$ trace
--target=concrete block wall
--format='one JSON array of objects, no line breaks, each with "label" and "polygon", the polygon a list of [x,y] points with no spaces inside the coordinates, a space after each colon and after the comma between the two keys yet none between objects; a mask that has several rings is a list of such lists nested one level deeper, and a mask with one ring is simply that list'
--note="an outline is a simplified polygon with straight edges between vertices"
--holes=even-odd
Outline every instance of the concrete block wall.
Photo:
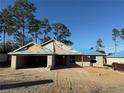
[{"label": "concrete block wall", "polygon": [[24,67],[27,65],[27,61],[25,56],[12,56],[11,59],[11,68],[14,69]]},{"label": "concrete block wall", "polygon": [[81,62],[77,61],[76,60],[76,65],[83,67],[81,66],[83,66],[83,62],[79,61]]},{"label": "concrete block wall", "polygon": [[95,66],[102,67],[104,62],[104,57],[102,56],[96,56],[96,60],[97,62],[92,65]]},{"label": "concrete block wall", "polygon": [[77,57],[76,63],[77,65],[82,67],[83,65],[83,56],[79,56],[81,57]]},{"label": "concrete block wall", "polygon": [[11,67],[12,69],[16,69],[16,63],[17,57],[15,56],[11,56]]},{"label": "concrete block wall", "polygon": [[[93,66],[99,67],[103,67],[104,57],[102,56],[96,56],[96,61],[98,62],[94,63],[93,62]],[[83,62],[83,66],[91,66],[90,59],[87,55],[87,57],[85,56],[82,58],[84,59]]]},{"label": "concrete block wall", "polygon": [[83,56],[83,66],[85,67],[86,66],[90,66],[91,65],[90,62],[90,56]]},{"label": "concrete block wall", "polygon": [[75,63],[71,63],[70,60],[71,60],[69,56],[67,56],[67,65],[73,66],[74,65],[83,66],[83,61],[82,63],[83,57],[84,56],[75,56]]},{"label": "concrete block wall", "polygon": [[90,66],[92,64],[89,62],[83,62],[83,66],[85,67],[86,66]]},{"label": "concrete block wall", "polygon": [[55,64],[55,56],[53,55],[48,55],[47,58],[47,68],[50,69],[54,68]]},{"label": "concrete block wall", "polygon": [[113,62],[120,63],[124,63],[124,57],[122,58],[107,58],[107,64],[112,65]]}]

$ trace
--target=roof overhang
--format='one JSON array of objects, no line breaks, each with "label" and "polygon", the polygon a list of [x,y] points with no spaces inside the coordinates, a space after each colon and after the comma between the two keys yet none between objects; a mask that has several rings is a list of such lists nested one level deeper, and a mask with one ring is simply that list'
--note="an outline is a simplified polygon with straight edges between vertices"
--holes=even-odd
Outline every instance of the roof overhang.
[{"label": "roof overhang", "polygon": [[108,56],[105,54],[84,54],[87,56]]},{"label": "roof overhang", "polygon": [[35,55],[36,56],[41,55],[39,56],[48,55],[52,55],[52,53],[50,54],[51,53],[47,54],[8,54],[11,55],[15,56],[13,55],[18,56],[34,56]]},{"label": "roof overhang", "polygon": [[74,52],[76,53],[72,52],[74,53],[71,52],[71,53],[66,52],[68,53],[63,53],[59,52],[61,53],[54,53],[57,55],[74,55],[87,56],[106,56],[106,54],[88,54],[78,53]]},{"label": "roof overhang", "polygon": [[116,56],[114,57],[106,57],[109,58],[124,58],[124,56]]},{"label": "roof overhang", "polygon": [[23,51],[11,52],[7,54],[12,55],[39,55],[48,54],[52,54],[54,53],[49,50],[25,50]]},{"label": "roof overhang", "polygon": [[63,55],[68,56],[83,56],[85,54],[54,54],[57,55],[62,55],[65,56]]}]

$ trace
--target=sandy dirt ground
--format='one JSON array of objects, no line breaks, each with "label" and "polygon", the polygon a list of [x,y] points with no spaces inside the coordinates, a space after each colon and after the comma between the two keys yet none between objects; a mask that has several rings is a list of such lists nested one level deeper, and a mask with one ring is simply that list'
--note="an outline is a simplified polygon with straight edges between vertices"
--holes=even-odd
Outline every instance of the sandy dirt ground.
[{"label": "sandy dirt ground", "polygon": [[0,93],[124,93],[124,72],[113,71],[112,69],[90,67],[86,67],[84,68],[70,68],[58,69],[50,71],[46,71],[42,69],[39,68],[35,69],[28,69],[12,70],[9,68],[1,68],[0,71]]}]

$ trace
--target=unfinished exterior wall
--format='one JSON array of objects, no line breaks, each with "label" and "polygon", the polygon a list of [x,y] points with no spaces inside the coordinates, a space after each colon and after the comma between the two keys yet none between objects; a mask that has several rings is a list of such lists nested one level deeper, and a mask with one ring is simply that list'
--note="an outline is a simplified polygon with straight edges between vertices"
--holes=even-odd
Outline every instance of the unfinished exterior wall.
[{"label": "unfinished exterior wall", "polygon": [[60,46],[56,44],[54,44],[55,48],[55,52],[63,52],[68,51],[64,49]]},{"label": "unfinished exterior wall", "polygon": [[113,62],[120,63],[124,63],[124,57],[120,58],[119,57],[115,58],[114,57],[112,58],[107,58],[107,64],[112,65]]},{"label": "unfinished exterior wall", "polygon": [[44,47],[51,50],[51,51],[58,52],[77,52],[77,51],[71,48],[71,47],[64,44],[58,41],[54,41],[49,43],[45,45],[42,46]]},{"label": "unfinished exterior wall", "polygon": [[90,62],[90,56],[83,56],[83,66],[85,67],[86,66],[90,66],[91,65]]},{"label": "unfinished exterior wall", "polygon": [[98,67],[102,67],[103,66],[104,58],[103,56],[95,56],[96,58],[97,63],[96,61],[96,63],[92,63],[90,62],[91,60],[90,56],[75,56],[75,63],[71,63],[70,60],[71,60],[69,56],[67,56],[67,64],[70,65],[74,65],[75,64],[79,66],[85,66],[83,67],[87,66],[91,66],[92,65]]},{"label": "unfinished exterior wall", "polygon": [[90,63],[91,58],[89,57],[91,56],[83,56],[83,66],[92,66],[90,65],[98,67],[102,67],[104,62],[104,57],[102,56],[96,56],[96,63]]},{"label": "unfinished exterior wall", "polygon": [[12,56],[11,59],[11,67],[12,69],[16,69],[16,63],[17,57],[16,56]]},{"label": "unfinished exterior wall", "polygon": [[44,47],[51,50],[52,51],[54,51],[54,46],[53,42],[50,43],[46,45],[42,47]]},{"label": "unfinished exterior wall", "polygon": [[73,49],[69,46],[68,46],[61,42],[57,41],[55,41],[54,44],[56,48],[59,48],[55,50],[57,51],[55,52],[59,51],[57,52],[61,51],[60,52],[66,51],[64,52],[70,52],[68,51],[73,52],[77,52],[77,51]]},{"label": "unfinished exterior wall", "polygon": [[[71,59],[71,56],[68,56],[66,57],[67,65],[71,65],[69,66],[74,65],[83,66],[83,61],[82,63],[83,57],[84,56],[74,56],[74,59]],[[74,60],[74,63],[70,61]]]},{"label": "unfinished exterior wall", "polygon": [[76,59],[76,64],[79,66],[83,66],[83,56],[77,56]]},{"label": "unfinished exterior wall", "polygon": [[11,64],[11,68],[13,69],[22,68],[20,67],[25,67],[27,64],[26,57],[22,56],[12,56],[12,57],[11,61],[12,59]]},{"label": "unfinished exterior wall", "polygon": [[48,55],[47,58],[47,68],[50,69],[54,68],[55,64],[55,56],[53,55]]},{"label": "unfinished exterior wall", "polygon": [[95,66],[102,67],[104,62],[104,57],[102,56],[96,56],[96,60],[97,62],[92,65]]},{"label": "unfinished exterior wall", "polygon": [[27,49],[30,50],[43,50],[43,48],[37,45],[32,45],[34,46],[31,46]]}]

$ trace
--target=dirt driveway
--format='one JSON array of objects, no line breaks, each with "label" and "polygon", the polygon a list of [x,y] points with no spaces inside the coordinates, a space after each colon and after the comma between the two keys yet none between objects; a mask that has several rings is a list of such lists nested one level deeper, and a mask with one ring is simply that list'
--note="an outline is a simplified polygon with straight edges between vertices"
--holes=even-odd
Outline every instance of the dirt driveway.
[{"label": "dirt driveway", "polygon": [[114,71],[111,69],[99,68],[95,68],[87,67],[85,68],[71,68],[59,69],[51,71],[47,71],[39,69],[32,69],[18,70],[14,71],[9,69],[3,69],[5,68],[0,69],[0,93],[124,93],[124,72],[120,72]]}]

